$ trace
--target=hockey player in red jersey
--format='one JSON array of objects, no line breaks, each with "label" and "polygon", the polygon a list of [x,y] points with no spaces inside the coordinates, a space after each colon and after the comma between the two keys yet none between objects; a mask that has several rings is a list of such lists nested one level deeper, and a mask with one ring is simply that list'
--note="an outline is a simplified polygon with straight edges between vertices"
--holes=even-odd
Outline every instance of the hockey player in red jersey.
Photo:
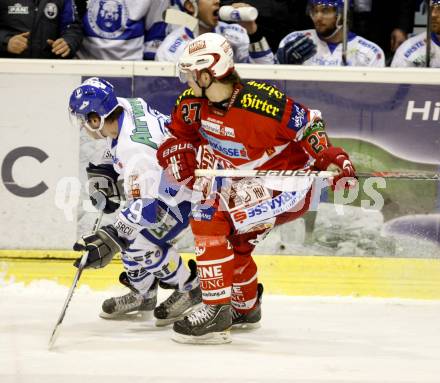
[{"label": "hockey player in red jersey", "polygon": [[[309,109],[287,96],[277,88],[266,83],[254,81],[243,82],[235,71],[231,45],[220,35],[206,32],[188,44],[178,62],[179,77],[191,87],[182,93],[176,103],[169,126],[173,136],[163,143],[157,153],[160,165],[168,169],[174,178],[199,190],[207,191],[206,179],[195,179],[195,167],[250,169],[304,169],[313,165],[316,169],[325,170],[331,165],[339,169],[339,174],[331,180],[333,186],[347,181],[346,177],[355,177],[355,169],[347,153],[341,148],[330,146],[320,111]],[[234,179],[214,195],[213,203],[201,205],[194,210],[191,225],[195,240],[198,271],[204,302],[200,309],[174,324],[173,340],[184,343],[226,343],[231,341],[229,328],[236,325],[255,327],[261,318],[261,303],[262,285],[257,283],[257,268],[251,254],[256,244],[276,225],[296,219],[308,210],[312,182],[308,177],[296,191],[274,191],[263,179]]]}]

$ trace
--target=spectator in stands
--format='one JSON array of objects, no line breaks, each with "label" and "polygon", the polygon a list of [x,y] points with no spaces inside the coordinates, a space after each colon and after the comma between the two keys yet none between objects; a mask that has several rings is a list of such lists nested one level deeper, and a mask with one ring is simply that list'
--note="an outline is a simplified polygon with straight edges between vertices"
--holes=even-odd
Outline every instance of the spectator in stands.
[{"label": "spectator in stands", "polygon": [[395,51],[407,38],[409,33],[413,31],[416,6],[416,0],[354,0],[353,25],[352,29],[355,33],[364,37],[379,45],[385,51],[386,61],[389,64]]},{"label": "spectator in stands", "polygon": [[424,32],[412,37],[406,41],[397,49],[392,62],[392,67],[423,67],[427,66],[439,68],[440,66],[440,0],[432,0],[431,14],[432,18],[432,29],[430,38],[431,42],[430,47],[430,55],[429,66],[427,62],[427,46],[426,42],[427,38],[427,32]]},{"label": "spectator in stands", "polygon": [[83,23],[85,37],[82,46],[77,55],[81,59],[130,60],[153,60],[158,47],[165,37],[167,32],[167,27],[163,19],[163,12],[169,5],[169,0],[88,0],[86,4],[84,0],[77,0],[82,2],[79,5],[79,13]]},{"label": "spectator in stands", "polygon": [[[261,33],[256,22],[254,21],[241,22],[240,24],[230,24],[219,20],[218,12],[220,5],[220,0],[174,0],[172,2],[174,7],[182,11],[182,19],[181,26],[170,33],[157,50],[156,61],[163,61],[176,62],[182,53],[188,41],[192,40],[203,33],[210,32],[214,32],[223,35],[228,41],[233,49],[235,62],[242,63],[249,63],[270,64],[274,63],[274,56],[265,38]],[[188,14],[195,18],[195,26],[192,31],[185,22],[188,18]],[[250,6],[245,3],[235,3],[232,5],[236,8]]]},{"label": "spectator in stands", "polygon": [[0,0],[0,57],[13,58],[39,58],[43,59],[60,58],[70,58],[74,56],[81,43],[82,37],[81,25],[77,16],[74,0],[41,0],[37,5],[31,0]]},{"label": "spectator in stands", "polygon": [[[259,14],[257,19],[258,27],[267,40],[272,51],[275,53],[282,38],[291,32],[299,30],[309,29],[313,27],[311,20],[306,14],[307,0],[247,0],[248,4],[258,9]],[[236,1],[233,0],[222,0],[220,5],[230,5]]]},{"label": "spectator in stands", "polygon": [[344,63],[343,46],[343,16],[344,0],[308,0],[308,12],[314,24],[315,29],[293,32],[288,35],[281,41],[277,54],[277,59],[280,64],[340,66],[338,65],[360,66],[381,67],[385,67],[384,54],[381,48],[374,43],[363,38],[351,32],[348,33],[347,40],[347,48]]}]

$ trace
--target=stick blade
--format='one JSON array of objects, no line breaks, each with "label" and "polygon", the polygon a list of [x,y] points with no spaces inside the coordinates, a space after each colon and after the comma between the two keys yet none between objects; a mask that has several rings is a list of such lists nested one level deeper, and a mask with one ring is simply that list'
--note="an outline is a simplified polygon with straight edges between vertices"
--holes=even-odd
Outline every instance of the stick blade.
[{"label": "stick blade", "polygon": [[59,324],[57,324],[53,330],[52,334],[48,343],[48,350],[50,351],[52,350],[56,340],[58,338],[59,328]]}]

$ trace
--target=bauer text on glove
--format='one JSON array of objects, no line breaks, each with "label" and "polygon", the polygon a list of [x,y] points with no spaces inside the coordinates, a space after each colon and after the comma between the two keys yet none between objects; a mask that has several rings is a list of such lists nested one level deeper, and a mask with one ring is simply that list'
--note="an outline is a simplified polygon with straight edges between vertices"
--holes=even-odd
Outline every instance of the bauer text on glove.
[{"label": "bauer text on glove", "polygon": [[196,151],[192,143],[185,140],[174,138],[170,138],[163,143],[159,148],[157,152],[157,158],[160,166],[168,171],[177,182],[186,182],[188,187],[192,187],[194,180],[194,173],[197,165],[196,160]]}]

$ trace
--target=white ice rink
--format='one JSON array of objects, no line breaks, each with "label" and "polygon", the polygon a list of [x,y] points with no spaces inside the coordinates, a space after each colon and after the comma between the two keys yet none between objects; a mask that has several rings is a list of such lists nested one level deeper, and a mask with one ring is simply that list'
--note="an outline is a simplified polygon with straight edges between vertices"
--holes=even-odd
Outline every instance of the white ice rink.
[{"label": "white ice rink", "polygon": [[83,287],[76,292],[69,308],[54,350],[47,351],[49,336],[67,294],[67,288],[46,281],[36,282],[27,287],[17,284],[5,284],[0,282],[0,383],[103,383],[234,382],[377,383],[440,383],[440,302],[343,298],[298,298],[264,295],[262,328],[253,332],[233,332],[233,344],[218,346],[181,345],[170,341],[170,328],[155,328],[153,322],[106,321],[98,317],[101,303],[110,293],[95,292]]}]

